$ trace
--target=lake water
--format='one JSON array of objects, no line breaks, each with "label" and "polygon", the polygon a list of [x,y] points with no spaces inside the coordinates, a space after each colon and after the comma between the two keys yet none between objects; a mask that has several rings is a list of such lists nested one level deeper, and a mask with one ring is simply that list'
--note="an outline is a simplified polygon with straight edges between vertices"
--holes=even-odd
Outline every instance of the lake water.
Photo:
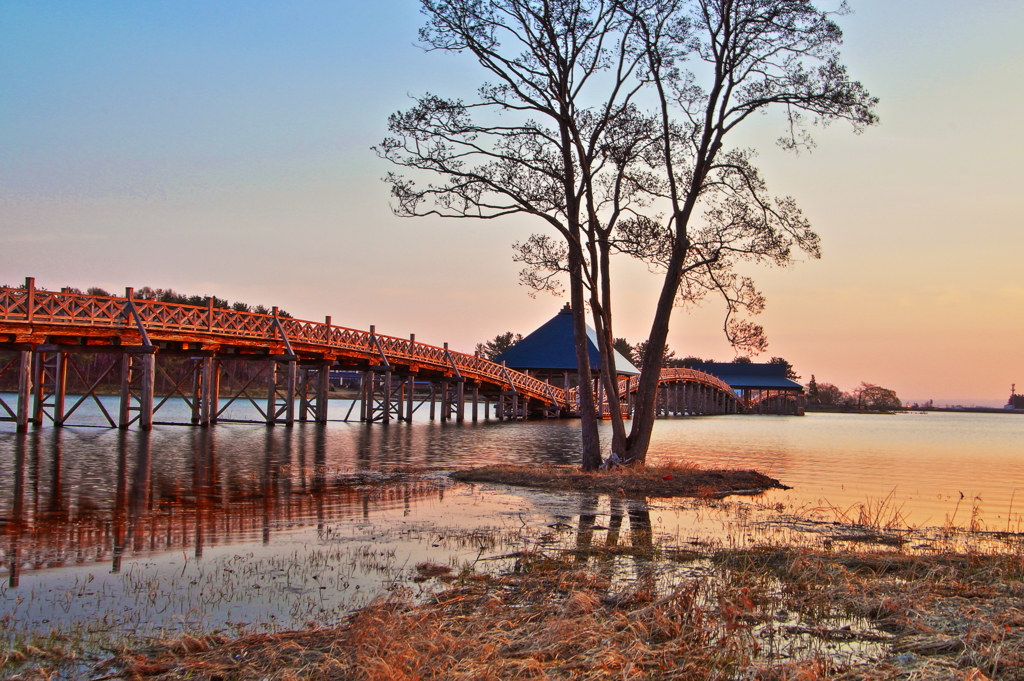
[{"label": "lake water", "polygon": [[[84,427],[44,428],[17,435],[10,424],[0,424],[0,557],[9,574],[0,591],[0,630],[9,632],[88,621],[100,631],[178,631],[193,628],[238,629],[290,627],[331,621],[386,589],[414,584],[415,565],[424,561],[455,565],[488,560],[510,552],[509,533],[520,527],[583,526],[583,520],[623,527],[624,535],[666,535],[701,541],[728,533],[732,517],[677,500],[620,501],[602,497],[451,484],[443,474],[454,469],[490,463],[576,463],[579,439],[577,421],[443,423],[418,420],[411,424],[298,424],[292,428],[229,423],[206,429],[158,425],[151,433]],[[810,414],[804,417],[722,416],[657,421],[650,462],[689,461],[705,467],[754,468],[777,478],[793,489],[773,491],[747,503],[854,520],[866,514],[918,526],[955,526],[1020,531],[1024,522],[1024,417],[1006,414],[931,413],[890,415]],[[162,416],[184,418],[184,404],[169,403]],[[335,400],[331,413],[344,415],[348,403]],[[83,410],[81,420],[99,417]],[[254,417],[242,409],[235,417]]]}]

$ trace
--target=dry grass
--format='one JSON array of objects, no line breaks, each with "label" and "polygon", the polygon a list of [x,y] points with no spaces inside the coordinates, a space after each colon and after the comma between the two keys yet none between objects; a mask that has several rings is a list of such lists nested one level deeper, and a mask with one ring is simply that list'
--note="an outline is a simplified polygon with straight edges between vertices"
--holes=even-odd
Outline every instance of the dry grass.
[{"label": "dry grass", "polygon": [[[337,627],[229,639],[188,637],[121,654],[91,670],[84,678],[228,681],[352,680],[633,679],[804,681],[827,679],[874,681],[1024,679],[1024,558],[1017,554],[912,555],[885,549],[839,552],[804,549],[713,550],[698,559],[706,565],[705,573],[666,580],[658,565],[597,550],[582,562],[578,550],[550,557],[538,552],[524,553],[509,572],[493,576],[464,571],[426,603],[414,604],[407,594],[378,599]],[[626,564],[633,567],[634,578],[625,586],[616,578]],[[44,664],[18,678],[49,678]],[[442,573],[441,566],[423,564],[424,571]]]},{"label": "dry grass", "polygon": [[585,473],[575,466],[529,466],[505,465],[489,466],[451,473],[452,479],[465,482],[486,482],[549,489],[587,491],[633,497],[641,496],[656,497],[694,496],[699,497],[721,498],[730,494],[755,493],[770,489],[787,489],[781,482],[753,470],[706,470],[692,464],[676,464],[665,466],[640,466],[616,467]]}]

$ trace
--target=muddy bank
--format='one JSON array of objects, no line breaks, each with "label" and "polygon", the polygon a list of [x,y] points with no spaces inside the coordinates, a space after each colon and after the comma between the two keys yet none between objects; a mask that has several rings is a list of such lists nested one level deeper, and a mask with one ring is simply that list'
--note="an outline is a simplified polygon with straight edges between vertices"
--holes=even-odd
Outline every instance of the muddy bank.
[{"label": "muddy bank", "polygon": [[779,481],[753,470],[707,470],[692,466],[672,466],[637,468],[617,467],[592,473],[584,473],[576,466],[524,466],[502,465],[476,468],[452,473],[450,477],[456,481],[494,483],[537,488],[617,494],[629,497],[693,497],[720,498],[733,494],[755,494],[770,489],[789,489]]}]

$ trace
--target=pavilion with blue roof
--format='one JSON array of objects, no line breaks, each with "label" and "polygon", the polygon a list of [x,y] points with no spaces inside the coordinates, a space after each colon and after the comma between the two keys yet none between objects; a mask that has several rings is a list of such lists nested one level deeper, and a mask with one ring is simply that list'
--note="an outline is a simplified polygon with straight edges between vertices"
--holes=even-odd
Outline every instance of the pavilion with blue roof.
[{"label": "pavilion with blue roof", "polygon": [[804,388],[801,384],[786,377],[787,365],[764,363],[724,363],[708,362],[691,365],[693,369],[716,376],[728,384],[741,398],[747,411],[753,413],[802,413]]},{"label": "pavilion with blue roof", "polygon": [[[576,384],[577,368],[575,345],[571,310],[568,303],[558,314],[493,360],[504,364],[509,368],[524,372],[549,383],[567,388]],[[587,325],[588,352],[595,377],[600,374],[600,355],[595,331]],[[616,351],[615,356],[616,373],[620,376],[636,376],[641,372],[626,358]]]}]

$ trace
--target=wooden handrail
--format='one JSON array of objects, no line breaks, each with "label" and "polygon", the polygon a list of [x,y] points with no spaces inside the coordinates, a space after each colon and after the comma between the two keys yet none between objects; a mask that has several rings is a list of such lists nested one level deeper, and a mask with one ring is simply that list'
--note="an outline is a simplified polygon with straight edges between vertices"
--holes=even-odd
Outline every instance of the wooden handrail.
[{"label": "wooden handrail", "polygon": [[[148,332],[184,332],[214,338],[232,337],[281,343],[291,346],[302,345],[329,350],[354,351],[376,357],[378,348],[390,362],[422,364],[499,384],[510,382],[517,391],[544,402],[554,398],[557,404],[565,404],[564,391],[520,372],[508,371],[507,377],[501,365],[474,356],[399,338],[318,322],[213,307],[209,304],[198,306],[114,296],[97,296],[77,293],[41,291],[30,284],[25,288],[0,288],[0,322],[19,322],[38,325],[82,326],[123,329],[144,327]],[[125,318],[126,306],[130,311],[131,322]]]}]

